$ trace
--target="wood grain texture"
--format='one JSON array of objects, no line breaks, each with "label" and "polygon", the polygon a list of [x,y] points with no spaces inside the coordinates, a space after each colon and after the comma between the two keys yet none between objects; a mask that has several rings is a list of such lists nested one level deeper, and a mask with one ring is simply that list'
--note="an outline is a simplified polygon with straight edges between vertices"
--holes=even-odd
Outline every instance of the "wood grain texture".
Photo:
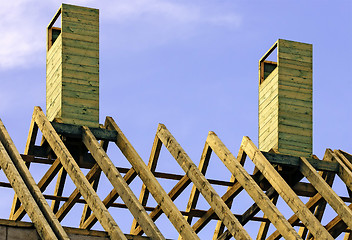
[{"label": "wood grain texture", "polygon": [[[61,33],[49,50],[47,54],[47,115],[51,121],[58,118],[65,123],[74,124],[84,124],[90,127],[97,127],[99,124],[99,10],[70,5],[62,4],[61,9]],[[95,108],[97,112],[87,111],[86,108]],[[89,86],[92,91],[86,91]],[[81,90],[80,85],[86,86]],[[78,107],[82,110],[77,110]]]}]

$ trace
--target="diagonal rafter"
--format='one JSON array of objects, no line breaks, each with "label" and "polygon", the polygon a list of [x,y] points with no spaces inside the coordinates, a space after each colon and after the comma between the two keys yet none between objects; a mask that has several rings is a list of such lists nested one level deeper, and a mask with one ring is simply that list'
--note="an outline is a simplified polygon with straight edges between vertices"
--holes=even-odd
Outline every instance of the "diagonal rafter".
[{"label": "diagonal rafter", "polygon": [[154,239],[165,239],[161,233],[147,213],[132,191],[124,180],[120,173],[100,145],[88,127],[83,126],[83,136],[82,138],[83,142],[94,158],[111,183],[117,191],[124,202],[134,217],[138,222],[143,229],[146,234]]},{"label": "diagonal rafter", "polygon": [[[151,152],[148,163],[148,168],[154,175],[156,168],[162,145],[161,141],[156,137],[155,136]],[[141,192],[139,198],[139,200],[142,205],[142,206],[146,206],[148,200],[149,194],[149,192],[145,184],[142,184],[142,187]],[[138,223],[134,217],[131,228],[131,233],[135,232],[136,228],[138,227]]]},{"label": "diagonal rafter", "polygon": [[0,145],[1,155],[0,159],[2,159],[1,166],[23,205],[25,210],[37,228],[38,232],[43,238],[48,237],[48,239],[68,239],[68,236],[50,208],[39,188],[36,184],[33,178],[8,133],[0,119]]},{"label": "diagonal rafter", "polygon": [[[327,157],[338,162],[339,164],[339,168],[338,175],[350,190],[352,190],[352,164],[340,150],[335,150],[334,153],[331,149],[327,149],[325,155],[326,153]],[[330,232],[332,236],[336,238],[337,237],[344,231],[345,231],[347,227],[346,223],[342,220],[341,216],[338,215],[333,219],[326,225],[326,229]],[[351,204],[347,207],[352,210],[352,204]]]},{"label": "diagonal rafter", "polygon": [[60,160],[63,166],[82,195],[99,220],[102,226],[108,233],[111,239],[127,239],[123,233],[114,220],[90,184],[83,174],[78,165],[58,135],[53,127],[40,108],[41,107],[35,107],[34,112],[34,117],[37,124],[43,135],[48,142],[52,149]]},{"label": "diagonal rafter", "polygon": [[[216,240],[224,231],[225,226],[224,225],[221,221],[218,221],[214,231],[213,240]],[[239,160],[241,165],[243,166],[245,162],[247,156],[241,148],[237,156],[238,161]],[[230,182],[231,182],[235,183],[236,181],[234,176],[232,174],[231,177]],[[226,202],[229,207],[230,209],[232,205],[232,200],[227,202]],[[231,189],[231,187],[228,187],[227,191]]]},{"label": "diagonal rafter", "polygon": [[224,224],[235,238],[244,239],[252,239],[237,219],[231,212],[229,208],[206,179],[182,148],[171,134],[163,124],[159,124],[157,132],[158,137],[162,141],[164,145],[168,150],[195,185],[206,200],[216,213],[218,217],[222,220]]},{"label": "diagonal rafter", "polygon": [[[105,208],[109,208],[119,196],[119,195],[115,188],[114,188],[103,201],[103,204],[107,207]],[[97,221],[97,219],[93,212],[85,221],[81,226],[81,228],[85,229],[89,229],[92,228]],[[137,175],[137,174],[133,168],[131,168],[125,175],[123,178],[127,184],[131,183],[133,180]]]},{"label": "diagonal rafter", "polygon": [[[204,175],[205,175],[209,162],[212,151],[208,144],[206,143],[205,143],[198,168],[200,172]],[[198,202],[200,192],[199,191],[195,185],[193,185],[191,191],[188,203],[186,209],[186,211],[189,211],[196,208],[197,200]],[[190,223],[191,224],[193,217],[191,216],[187,216],[186,218],[188,223]]]},{"label": "diagonal rafter", "polygon": [[[62,166],[59,159],[56,159],[53,164],[52,164],[48,170],[44,175],[37,185],[42,193],[43,192],[44,192],[46,188],[47,187],[58,172]],[[26,213],[24,207],[21,205],[18,210],[17,210],[13,216],[13,218],[17,220],[18,221],[22,219]]]},{"label": "diagonal rafter", "polygon": [[[24,152],[25,155],[32,154],[32,150],[36,140],[38,129],[38,127],[33,118],[34,117],[32,117],[28,135],[26,144]],[[15,214],[17,210],[19,210],[21,204],[16,194],[15,193],[14,197],[10,213],[10,215],[9,219],[14,220],[20,220],[23,217],[22,214],[18,214],[15,218]],[[30,162],[26,162],[27,169],[30,165]],[[20,217],[17,219],[16,217]]]},{"label": "diagonal rafter", "polygon": [[302,157],[301,158],[300,170],[315,188],[323,197],[327,202],[350,228],[352,228],[352,210],[348,208],[346,204],[342,200],[332,189],[315,170],[312,165],[308,162],[306,158]]},{"label": "diagonal rafter", "polygon": [[[216,154],[235,177],[237,181],[238,181],[251,197],[260,208],[268,217],[269,219],[281,233],[285,238],[290,239],[301,239],[297,233],[276,207],[262,190],[256,183],[254,180],[240,164],[238,161],[220,140],[214,132],[210,132],[208,136],[207,141],[210,146]],[[247,155],[252,159],[252,154],[245,149],[247,148],[242,148]],[[257,169],[261,170],[260,168]],[[264,176],[263,172],[261,171]]]},{"label": "diagonal rafter", "polygon": [[309,230],[315,238],[320,239],[334,239],[325,228],[321,224],[315,217],[312,213],[299,198],[296,194],[279,174],[265,157],[249,138],[250,137],[244,137],[242,141],[241,146],[256,166],[288,205],[296,214],[302,222]]},{"label": "diagonal rafter", "polygon": [[199,238],[177,208],[171,199],[165,191],[152,173],[148,170],[147,166],[128,140],[112,118],[108,116],[106,119],[108,128],[117,131],[117,138],[115,143],[133,167],[156,201],[160,206],[163,211],[175,228],[184,239],[199,239]]}]

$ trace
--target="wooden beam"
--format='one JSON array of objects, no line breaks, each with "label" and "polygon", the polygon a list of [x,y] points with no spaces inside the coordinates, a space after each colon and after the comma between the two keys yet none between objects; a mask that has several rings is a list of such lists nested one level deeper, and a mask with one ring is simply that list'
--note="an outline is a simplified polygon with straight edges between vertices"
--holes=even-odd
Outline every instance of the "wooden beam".
[{"label": "wooden beam", "polygon": [[[58,134],[62,135],[66,137],[81,139],[82,139],[82,134],[83,134],[81,126],[77,125],[68,124],[55,122],[52,122],[52,125]],[[103,128],[95,128],[91,127],[90,129],[93,134],[97,140],[115,141],[113,140],[115,140],[117,136],[117,132],[112,130],[110,130]]]},{"label": "wooden beam", "polygon": [[[349,161],[341,151],[335,150],[334,153],[331,149],[327,149],[325,153],[327,157],[332,159],[338,162],[340,166],[340,170],[338,174],[338,175],[343,181],[349,189],[351,189],[352,177],[352,173],[350,169],[351,165],[350,161]],[[330,232],[332,236],[336,238],[338,236],[347,228],[347,223],[345,223],[342,219],[342,217],[338,215],[326,225],[326,229]],[[347,207],[352,210],[352,204],[351,204]]]},{"label": "wooden beam", "polygon": [[[314,216],[321,222],[323,216],[327,203],[325,200],[326,199],[322,199],[312,212],[314,212]],[[312,234],[309,233],[307,228],[305,226],[301,226],[298,232],[298,234],[304,239],[309,239],[313,237]],[[319,174],[326,182],[328,174],[327,172],[322,172],[322,170]],[[329,183],[330,188],[332,185],[332,181],[330,185]],[[308,233],[308,238],[307,236]]]},{"label": "wooden beam", "polygon": [[252,239],[237,219],[231,212],[225,203],[206,179],[182,148],[171,134],[163,124],[159,124],[157,134],[159,138],[187,175],[198,189],[205,199],[214,210],[217,215],[235,238]]},{"label": "wooden beam", "polygon": [[300,170],[305,176],[309,181],[323,197],[327,202],[350,228],[352,228],[352,210],[347,207],[347,206],[332,189],[322,178],[316,171],[313,167],[307,160],[307,159],[301,156],[301,161]]},{"label": "wooden beam", "polygon": [[[258,231],[257,237],[256,240],[265,240],[270,226],[270,222],[262,222]],[[272,199],[273,204],[276,205],[278,199],[278,195],[276,196]],[[266,217],[265,213],[263,217],[267,218],[267,215]]]},{"label": "wooden beam", "polygon": [[[67,173],[63,166],[61,168],[58,174],[56,185],[54,191],[54,195],[57,196],[62,196],[63,191],[65,182],[66,180]],[[58,200],[53,200],[51,204],[51,207],[54,213],[58,213],[57,212],[59,209],[60,205],[60,201]],[[60,160],[59,159],[55,160],[60,162]]]},{"label": "wooden beam", "polygon": [[[241,148],[246,152],[248,156],[262,173],[269,182],[293,211],[299,217],[302,222],[309,230],[315,238],[320,239],[333,239],[329,233],[321,224],[299,198],[285,181],[265,157],[248,137],[243,137]],[[268,217],[271,215],[267,213]]]},{"label": "wooden beam", "polygon": [[[33,148],[34,145],[36,140],[38,129],[38,127],[35,122],[33,118],[34,117],[32,117],[28,135],[26,144],[24,152],[24,154],[32,154]],[[20,217],[20,219],[16,219],[14,215],[17,210],[19,210],[21,204],[15,193],[14,197],[10,213],[10,215],[9,219],[12,220],[19,220],[21,219],[21,215],[17,215],[16,217]],[[30,162],[26,162],[26,165],[29,170]]]},{"label": "wooden beam", "polygon": [[33,197],[27,188],[25,183],[12,162],[4,147],[0,141],[0,165],[6,176],[10,182],[12,187],[18,195],[17,196],[20,200],[26,211],[29,217],[34,224],[40,237],[43,239],[58,239],[38,206],[35,201]]},{"label": "wooden beam", "polygon": [[[155,136],[151,152],[148,163],[148,169],[154,174],[156,169],[157,163],[162,145],[161,141]],[[145,184],[142,184],[142,188],[140,193],[139,200],[141,202],[142,206],[146,206],[148,200],[149,194],[149,192]],[[132,224],[130,232],[132,233],[135,232],[136,228],[138,227],[138,223],[134,217]]]},{"label": "wooden beam", "polygon": [[[56,160],[50,167],[46,173],[44,175],[37,185],[42,193],[43,192],[44,192],[46,188],[55,176],[59,170],[61,166],[61,164],[59,160]],[[26,213],[22,205],[15,213],[13,216],[13,218],[17,221],[21,220],[25,215]]]},{"label": "wooden beam", "polygon": [[108,124],[108,128],[117,131],[117,135],[116,144],[129,162],[133,167],[145,185],[156,201],[160,206],[165,214],[176,229],[184,239],[199,239],[199,238],[184,218],[180,212],[152,173],[148,169],[146,165],[142,159],[138,154],[131,144],[124,135],[123,133],[111,117],[107,117],[106,120]]},{"label": "wooden beam", "polygon": [[[296,167],[300,166],[301,162],[299,157],[292,156],[275,153],[263,152],[262,153],[270,163],[275,164],[277,164],[289,166],[296,166]],[[316,170],[321,171],[326,171],[338,173],[339,167],[336,162],[332,162],[311,158],[306,158],[307,160]]]},{"label": "wooden beam", "polygon": [[[313,211],[322,201],[325,201],[322,196],[318,193],[314,195],[314,196],[310,198],[306,204],[306,206],[309,210]],[[335,173],[330,172],[328,173],[327,173],[325,181],[330,185],[332,185],[335,177]],[[270,235],[267,239],[268,240],[277,240],[281,238],[281,234],[277,231],[276,231]],[[299,223],[299,219],[294,213],[288,220],[291,225],[297,225],[298,221]],[[305,227],[303,224],[302,227],[304,226]]]},{"label": "wooden beam", "polygon": [[[103,201],[103,203],[108,209],[110,206],[114,206],[114,202],[119,196],[119,195],[115,188],[114,188]],[[85,229],[89,229],[92,228],[97,221],[97,219],[94,214],[93,212],[82,225],[81,228]],[[133,168],[132,168],[125,174],[124,179],[128,185],[129,184],[130,184],[137,175],[137,174]]]},{"label": "wooden beam", "polygon": [[[214,132],[209,132],[207,140],[208,143],[216,154],[223,162],[225,165],[236,178],[237,180],[247,192],[264,213],[268,216],[269,219],[285,238],[293,238],[300,239],[297,233],[267,196],[256,183],[253,179],[239,163],[236,159],[232,154],[221,141]],[[253,157],[252,153],[247,150],[246,145],[242,143],[241,147],[244,151],[253,161]],[[264,176],[268,179],[263,172],[262,169],[255,164],[257,168],[261,171]],[[273,169],[277,175],[279,174]]]},{"label": "wooden beam", "polygon": [[[51,231],[53,232],[56,237],[47,239],[69,239],[66,233],[55,216],[34,180],[14,144],[1,120],[0,121],[0,137],[3,159],[4,163],[2,167],[17,195],[22,194],[18,196],[22,204],[27,204],[24,207],[31,220],[36,222],[38,227],[38,231],[44,231],[43,235],[52,236]],[[33,213],[34,211],[38,211],[39,208],[40,213]],[[25,199],[30,197],[34,201]],[[46,225],[52,230],[48,230]],[[8,165],[10,160],[11,166]],[[30,205],[26,202],[30,201]],[[16,179],[9,179],[12,177]],[[37,219],[42,217],[44,219]]]},{"label": "wooden beam", "polygon": [[[64,220],[63,219],[69,212],[73,207],[76,202],[78,201],[81,196],[81,194],[78,188],[76,186],[76,188],[71,194],[68,199],[60,208],[56,213],[56,215],[60,222],[61,221]],[[100,169],[98,164],[95,164],[88,173],[87,172],[86,178],[90,184],[94,179],[94,177],[98,174],[99,174]]]},{"label": "wooden beam", "polygon": [[[211,148],[209,147],[207,143],[205,143],[198,168],[200,172],[204,175],[205,175],[207,168],[209,164],[210,157],[212,152]],[[188,203],[186,207],[186,211],[190,211],[191,209],[195,209],[198,201],[200,192],[199,191],[195,185],[193,185],[191,191]],[[187,216],[186,219],[189,224],[191,224],[193,217],[191,216]]]},{"label": "wooden beam", "polygon": [[100,222],[102,226],[108,233],[111,239],[127,239],[123,233],[114,220],[101,201],[96,193],[88,181],[83,174],[76,162],[71,155],[55,130],[40,108],[41,107],[35,107],[34,113],[36,122],[43,135],[48,142],[51,147],[60,160],[62,164],[76,186],[79,191],[87,202],[96,215]]},{"label": "wooden beam", "polygon": [[[82,228],[86,220],[88,219],[92,212],[88,205],[89,204],[85,204],[82,214],[82,216],[80,222],[80,226],[78,227]],[[101,168],[98,174],[97,174],[95,178],[91,184],[94,190],[97,191],[98,186],[101,173]],[[107,152],[108,144],[109,146],[109,141],[107,141],[101,140],[100,143],[101,146],[104,151]],[[105,203],[104,205],[106,206]]]},{"label": "wooden beam", "polygon": [[[187,175],[185,175],[172,189],[168,194],[170,198],[174,201],[182,192],[191,182]],[[162,213],[162,208],[161,210],[160,205],[158,205],[149,215],[153,221],[155,221],[160,217]],[[139,226],[134,230],[136,231],[131,232],[132,234],[137,235],[141,235],[143,232],[142,228]]]},{"label": "wooden beam", "polygon": [[[224,231],[225,226],[224,225],[221,221],[218,221],[214,231],[213,238],[213,240],[216,240]],[[245,162],[247,156],[242,149],[240,149],[238,154],[236,158],[240,160],[240,164],[243,166]],[[231,174],[230,182],[231,182],[235,183],[236,181],[235,177],[232,175]],[[230,209],[232,205],[232,200],[227,202],[225,201],[229,207]],[[227,191],[231,189],[231,187],[228,187]]]},{"label": "wooden beam", "polygon": [[83,142],[94,158],[113,186],[117,191],[131,213],[138,222],[144,231],[147,235],[154,239],[165,239],[151,218],[150,218],[145,210],[125,181],[112,162],[100,145],[88,127],[83,126]]}]

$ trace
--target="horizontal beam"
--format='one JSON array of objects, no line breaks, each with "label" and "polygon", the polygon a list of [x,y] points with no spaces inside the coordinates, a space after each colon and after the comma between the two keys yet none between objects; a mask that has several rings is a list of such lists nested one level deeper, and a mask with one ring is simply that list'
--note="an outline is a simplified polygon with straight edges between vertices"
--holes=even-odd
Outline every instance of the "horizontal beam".
[{"label": "horizontal beam", "polygon": [[[290,166],[294,166],[299,167],[301,163],[300,158],[298,157],[280,154],[266,152],[262,152],[262,153],[270,163],[275,164],[280,164]],[[318,171],[326,171],[338,173],[339,169],[339,164],[335,162],[330,162],[322,160],[319,160],[311,158],[306,158],[309,163]]]},{"label": "horizontal beam", "polygon": [[[59,123],[55,122],[51,122],[52,125],[58,134],[68,137],[81,139],[83,133],[82,126],[70,124]],[[97,140],[115,141],[117,137],[117,131],[100,128],[90,128],[91,131]]]}]

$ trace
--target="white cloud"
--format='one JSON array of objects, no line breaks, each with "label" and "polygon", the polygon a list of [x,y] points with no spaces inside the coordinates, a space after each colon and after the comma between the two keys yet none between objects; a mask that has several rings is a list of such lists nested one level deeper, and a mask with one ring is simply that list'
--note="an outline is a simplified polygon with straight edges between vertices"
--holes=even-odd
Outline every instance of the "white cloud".
[{"label": "white cloud", "polygon": [[[103,0],[99,1],[88,0],[68,1],[69,3],[100,8],[101,18],[119,26],[133,26],[128,36],[124,36],[123,41],[129,41],[129,39],[142,38],[146,40],[144,46],[138,47],[146,47],[156,45],[167,42],[173,39],[187,39],[195,35],[200,28],[209,26],[222,27],[238,27],[241,21],[241,17],[235,13],[217,7],[215,12],[212,6],[201,4],[183,3],[174,1],[154,0],[125,0],[113,1]],[[10,69],[18,67],[31,67],[37,64],[45,64],[45,45],[46,37],[45,28],[53,15],[61,3],[59,0],[51,1],[18,0],[0,2],[0,30],[1,34],[0,43],[0,69]]]}]

